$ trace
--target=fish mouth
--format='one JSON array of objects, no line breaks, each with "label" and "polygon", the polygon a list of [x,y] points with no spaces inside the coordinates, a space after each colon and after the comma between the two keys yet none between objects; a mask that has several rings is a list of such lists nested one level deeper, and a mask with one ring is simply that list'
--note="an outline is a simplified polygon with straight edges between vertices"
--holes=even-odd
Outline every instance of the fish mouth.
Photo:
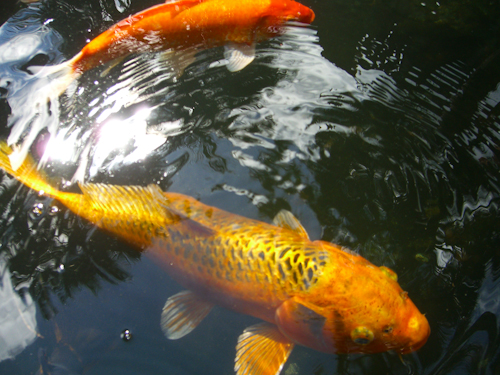
[{"label": "fish mouth", "polygon": [[400,354],[407,354],[419,350],[427,341],[430,335],[430,326],[426,317],[422,314],[414,306],[414,311],[410,315],[406,323],[400,327],[401,330],[396,335],[394,343],[399,343],[399,348],[394,350]]},{"label": "fish mouth", "polygon": [[425,317],[422,314],[420,321],[419,330],[414,332],[414,334],[410,336],[409,344],[405,345],[400,351],[401,354],[408,354],[415,351],[419,350],[427,341],[430,334],[430,327]]},{"label": "fish mouth", "polygon": [[311,23],[314,21],[315,17],[315,13],[312,11],[311,10],[309,15],[308,15],[306,20],[305,21],[305,22],[310,24]]},{"label": "fish mouth", "polygon": [[407,354],[411,353],[418,350],[426,343],[427,339],[426,337],[426,339],[414,344],[407,346],[404,348],[400,350],[400,353],[404,355]]},{"label": "fish mouth", "polygon": [[315,13],[311,10],[307,9],[309,10],[307,12],[299,13],[299,15],[297,18],[298,21],[306,24],[310,24],[314,21],[315,17]]},{"label": "fish mouth", "polygon": [[287,18],[290,20],[292,19],[306,24],[309,24],[313,22],[315,18],[315,14],[313,10],[307,7],[300,4],[299,4],[298,8],[295,8],[291,15],[290,13]]}]

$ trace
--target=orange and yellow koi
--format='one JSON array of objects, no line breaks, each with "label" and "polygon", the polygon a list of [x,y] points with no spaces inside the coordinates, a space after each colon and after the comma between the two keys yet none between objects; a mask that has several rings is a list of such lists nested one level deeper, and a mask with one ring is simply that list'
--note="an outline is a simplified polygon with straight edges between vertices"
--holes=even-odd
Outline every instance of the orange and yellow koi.
[{"label": "orange and yellow koi", "polygon": [[145,187],[96,184],[80,184],[81,194],[62,192],[48,184],[29,156],[17,170],[12,170],[9,159],[12,150],[2,142],[0,146],[0,167],[30,188],[56,199],[75,213],[155,259],[177,281],[188,290],[169,297],[163,310],[161,324],[166,336],[171,339],[178,339],[191,332],[216,305],[259,318],[265,322],[247,328],[239,338],[236,349],[235,370],[238,375],[262,374],[274,375],[279,373],[296,343],[327,353],[376,353],[391,350],[403,355],[418,349],[426,342],[430,332],[429,324],[397,282],[397,274],[385,267],[377,267],[359,255],[324,241],[311,241],[304,229],[289,211],[280,211],[272,224],[249,219],[205,205],[190,197],[176,193],[163,192],[156,184]]}]

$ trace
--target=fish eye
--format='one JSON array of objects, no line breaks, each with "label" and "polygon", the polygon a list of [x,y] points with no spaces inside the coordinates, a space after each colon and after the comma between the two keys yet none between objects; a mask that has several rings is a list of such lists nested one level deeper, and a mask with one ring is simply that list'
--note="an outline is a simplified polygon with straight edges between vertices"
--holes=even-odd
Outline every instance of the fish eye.
[{"label": "fish eye", "polygon": [[392,333],[393,329],[393,327],[391,326],[385,326],[382,331],[384,332],[382,333],[388,334]]},{"label": "fish eye", "polygon": [[384,266],[379,266],[380,270],[388,277],[392,279],[397,282],[398,281],[398,277],[396,273],[390,269]]},{"label": "fish eye", "polygon": [[351,338],[353,342],[359,345],[366,345],[373,341],[374,337],[374,336],[373,332],[366,327],[360,326],[352,330],[351,334]]}]

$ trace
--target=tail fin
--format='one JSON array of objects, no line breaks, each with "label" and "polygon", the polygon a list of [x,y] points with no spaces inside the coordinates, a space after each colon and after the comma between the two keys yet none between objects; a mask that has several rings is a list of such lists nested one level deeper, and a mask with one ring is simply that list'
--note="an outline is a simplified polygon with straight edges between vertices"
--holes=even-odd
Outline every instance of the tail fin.
[{"label": "tail fin", "polygon": [[[29,149],[41,131],[46,127],[50,134],[55,134],[59,126],[59,104],[58,97],[74,84],[80,73],[73,69],[73,59],[58,65],[52,66],[33,66],[28,69],[34,74],[34,78],[27,87],[28,91],[24,90],[16,95],[12,96],[8,99],[12,114],[9,118],[9,126],[11,126],[11,131],[8,140],[8,144],[20,144],[21,147],[15,150],[10,158],[12,164],[12,168],[15,170],[21,165],[28,153]],[[50,110],[48,110],[48,103],[50,103]]]},{"label": "tail fin", "polygon": [[50,78],[50,82],[48,84],[47,91],[50,91],[54,95],[59,96],[66,91],[71,84],[78,78],[79,74],[73,68],[73,62],[75,58],[59,64],[51,66],[32,66],[27,69],[39,79]]},{"label": "tail fin", "polygon": [[7,173],[11,175],[24,184],[34,190],[54,198],[58,197],[60,193],[46,182],[46,178],[43,173],[38,170],[35,162],[29,154],[16,170],[14,170],[11,165],[10,156],[13,151],[4,141],[0,141],[0,168],[4,169]]}]

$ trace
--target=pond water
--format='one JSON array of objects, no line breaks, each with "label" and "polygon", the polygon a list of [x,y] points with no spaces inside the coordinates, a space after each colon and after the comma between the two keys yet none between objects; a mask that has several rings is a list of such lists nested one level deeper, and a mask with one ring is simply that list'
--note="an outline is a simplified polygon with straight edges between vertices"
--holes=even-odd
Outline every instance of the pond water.
[{"label": "pond water", "polygon": [[[377,265],[386,265],[398,273],[400,284],[431,323],[431,335],[425,347],[401,359],[394,354],[330,356],[297,346],[283,369],[282,374],[500,374],[500,184],[500,4],[486,0],[425,2],[413,0],[376,1],[304,0],[317,14],[311,27],[289,26],[286,34],[257,45],[256,60],[240,72],[231,73],[224,67],[222,47],[203,51],[179,78],[156,54],[130,56],[108,72],[104,66],[85,73],[65,95],[52,97],[45,115],[38,112],[33,93],[50,82],[32,76],[28,66],[59,63],[73,57],[87,42],[119,20],[155,4],[152,0],[48,0],[27,4],[2,0],[0,38],[0,137],[19,141],[35,135],[30,148],[54,182],[61,185],[79,180],[125,185],[158,183],[161,189],[193,196],[203,202],[240,215],[269,222],[280,209],[291,210],[303,224],[312,239],[321,239],[351,248]],[[139,254],[115,238],[106,235],[53,200],[42,197],[3,174],[0,186],[0,374],[190,374],[209,373],[232,374],[237,336],[257,319],[221,309],[214,310],[195,331],[180,340],[167,341],[159,326],[161,310],[167,298],[182,289],[151,260]],[[121,338],[127,328],[133,339]]]}]

